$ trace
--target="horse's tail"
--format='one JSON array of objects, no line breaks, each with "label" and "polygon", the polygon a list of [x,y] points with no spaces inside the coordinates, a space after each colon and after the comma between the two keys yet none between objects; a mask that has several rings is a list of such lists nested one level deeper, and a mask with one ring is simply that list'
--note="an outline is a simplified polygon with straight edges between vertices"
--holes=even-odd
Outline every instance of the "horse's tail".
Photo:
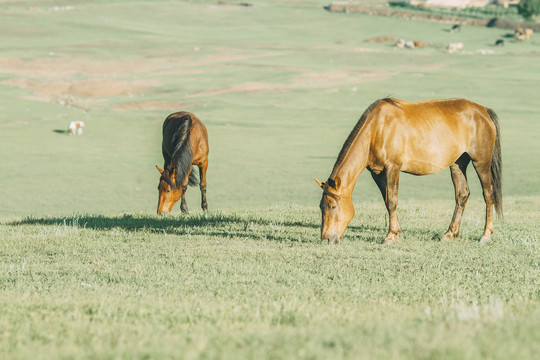
[{"label": "horse's tail", "polygon": [[[193,156],[190,144],[190,138],[193,122],[190,114],[185,114],[178,119],[179,123],[174,136],[173,137],[173,142],[175,145],[173,154],[171,158],[171,164],[177,169],[176,182],[176,187],[181,187],[184,179],[192,167]],[[198,184],[198,179],[194,171],[191,171],[189,175],[189,185],[194,186]]]},{"label": "horse's tail", "polygon": [[499,219],[503,219],[502,182],[502,161],[500,139],[500,129],[498,117],[495,112],[491,109],[486,109],[495,126],[496,130],[496,134],[495,145],[493,150],[491,166],[491,170],[493,190],[493,200],[496,212]]}]

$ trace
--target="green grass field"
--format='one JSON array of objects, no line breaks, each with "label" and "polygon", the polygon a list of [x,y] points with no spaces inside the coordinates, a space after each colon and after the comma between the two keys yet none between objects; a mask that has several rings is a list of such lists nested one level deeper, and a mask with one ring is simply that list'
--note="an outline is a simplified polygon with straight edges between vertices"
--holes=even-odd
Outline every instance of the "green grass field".
[{"label": "green grass field", "polygon": [[[232,1],[13,1],[0,4],[0,125],[0,357],[8,359],[106,358],[259,359],[371,359],[376,358],[529,359],[540,353],[540,123],[537,109],[540,97],[540,35],[525,43],[513,43],[506,30],[465,26],[460,33],[449,34],[447,24],[325,12],[326,1],[254,1],[249,8]],[[385,208],[370,175],[361,175],[353,198],[357,213],[338,247],[319,242],[319,190],[312,177],[326,178],[348,133],[369,103],[388,95],[407,100],[464,97],[494,109],[501,119],[504,180],[505,222],[497,221],[492,243],[482,246],[477,242],[483,228],[484,206],[478,181],[472,167],[469,172],[471,195],[464,217],[460,241],[439,243],[453,213],[454,197],[449,171],[426,177],[401,176],[399,215],[404,232],[402,242],[390,247],[379,245],[386,233]],[[161,123],[168,114],[182,109],[194,112],[206,123],[209,132],[208,215],[200,212],[198,188],[187,191],[191,215],[156,216],[158,174],[153,165],[161,165]],[[364,41],[381,35],[431,43],[426,49],[394,49],[392,43],[369,43]],[[70,120],[83,120],[86,124],[84,136],[65,135]],[[449,55],[444,48],[451,42],[464,42],[464,52]],[[499,37],[507,41],[504,47],[492,46]]]}]

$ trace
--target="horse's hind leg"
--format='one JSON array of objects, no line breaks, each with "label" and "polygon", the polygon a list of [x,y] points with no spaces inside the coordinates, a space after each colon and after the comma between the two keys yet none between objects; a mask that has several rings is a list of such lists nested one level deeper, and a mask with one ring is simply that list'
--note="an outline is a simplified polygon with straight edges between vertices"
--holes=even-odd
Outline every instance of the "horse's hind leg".
[{"label": "horse's hind leg", "polygon": [[486,210],[485,227],[484,232],[480,240],[481,243],[491,240],[491,235],[494,229],[493,222],[493,190],[491,170],[491,157],[488,161],[473,161],[473,165],[475,168],[481,183],[483,190],[483,194],[486,205]]},{"label": "horse's hind leg", "polygon": [[469,155],[464,154],[453,164],[452,164],[450,168],[452,180],[455,188],[455,198],[456,204],[452,220],[448,229],[441,239],[441,241],[447,241],[459,237],[460,231],[461,220],[464,209],[470,193],[466,176],[466,170],[470,160]]},{"label": "horse's hind leg", "polygon": [[199,164],[199,170],[201,198],[201,206],[203,211],[207,211],[208,209],[207,201],[206,196],[207,183],[206,179],[206,175],[208,164],[207,160],[206,162],[202,163]]}]

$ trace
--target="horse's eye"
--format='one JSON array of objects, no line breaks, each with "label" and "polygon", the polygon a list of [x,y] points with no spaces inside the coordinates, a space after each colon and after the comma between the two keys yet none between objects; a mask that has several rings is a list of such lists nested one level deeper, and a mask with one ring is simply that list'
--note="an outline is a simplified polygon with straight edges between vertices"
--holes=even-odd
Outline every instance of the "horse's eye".
[{"label": "horse's eye", "polygon": [[170,190],[166,190],[167,193],[170,193]]},{"label": "horse's eye", "polygon": [[331,210],[332,210],[336,209],[337,205],[331,205],[329,206]]}]

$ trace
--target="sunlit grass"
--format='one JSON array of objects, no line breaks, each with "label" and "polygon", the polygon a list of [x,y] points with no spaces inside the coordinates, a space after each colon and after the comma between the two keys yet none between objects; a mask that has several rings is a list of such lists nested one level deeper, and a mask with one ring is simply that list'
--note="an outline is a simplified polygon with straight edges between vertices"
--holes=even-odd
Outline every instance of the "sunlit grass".
[{"label": "sunlit grass", "polygon": [[[378,244],[385,234],[384,213],[376,205],[357,204],[362,220],[353,223],[340,246],[331,246],[319,240],[319,216],[317,208],[275,207],[258,211],[240,210],[162,217],[140,213],[116,216],[76,215],[65,218],[25,218],[1,224],[1,307],[4,332],[1,345],[11,356],[30,357],[29,348],[40,349],[44,357],[170,357],[269,358],[280,357],[317,358],[429,357],[472,358],[532,357],[537,349],[534,339],[538,336],[539,259],[538,226],[520,229],[519,222],[538,223],[539,211],[529,213],[517,202],[509,200],[507,221],[498,225],[492,242],[481,246],[478,241],[481,214],[469,213],[464,220],[464,238],[447,244],[437,240],[450,218],[442,203],[406,203],[400,213],[404,231],[404,241],[390,247]],[[509,337],[508,331],[520,333]]]}]

